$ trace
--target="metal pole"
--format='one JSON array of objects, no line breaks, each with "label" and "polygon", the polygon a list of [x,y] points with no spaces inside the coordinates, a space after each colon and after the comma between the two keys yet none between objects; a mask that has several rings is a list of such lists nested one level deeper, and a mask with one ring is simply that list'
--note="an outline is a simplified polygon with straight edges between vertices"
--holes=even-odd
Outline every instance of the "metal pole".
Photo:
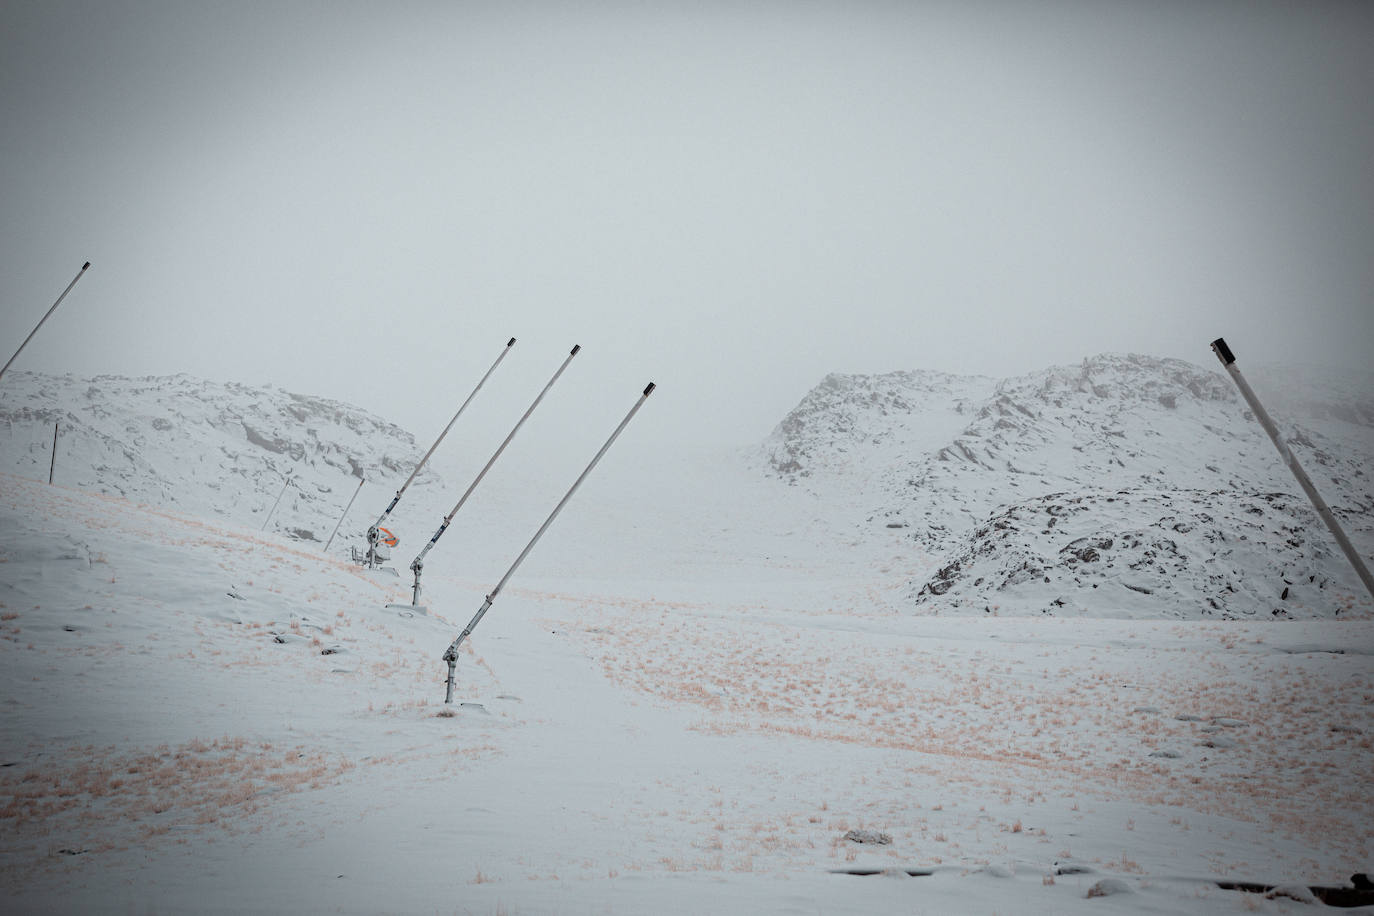
[{"label": "metal pole", "polygon": [[293,478],[288,475],[282,489],[273,506],[269,511],[260,530],[265,531],[267,525],[289,486]]},{"label": "metal pole", "polygon": [[52,485],[54,480],[55,466],[55,462],[57,451],[57,444],[59,423],[55,421],[54,430],[54,434],[51,459],[50,468],[49,484]]},{"label": "metal pole", "polygon": [[365,478],[360,478],[360,482],[352,497],[340,517],[324,548],[326,554],[343,521],[360,492],[362,487],[365,482]]},{"label": "metal pole", "polygon": [[456,655],[451,657],[446,655],[445,660],[447,664],[446,694],[445,703],[452,704],[456,675]]},{"label": "metal pole", "polygon": [[452,703],[453,679],[458,650],[463,641],[469,636],[490,608],[499,593],[582,483],[637,412],[654,389],[656,384],[650,382],[638,400],[545,521],[493,590],[486,596],[483,604],[469,623],[445,651],[443,658],[449,667],[449,676],[446,703]]},{"label": "metal pole", "polygon": [[90,262],[86,262],[39,322],[9,360],[0,371],[0,378],[19,355],[33,337],[53,313],[90,266]]},{"label": "metal pole", "polygon": [[1292,452],[1284,441],[1279,431],[1236,365],[1234,355],[1222,337],[1212,342],[1211,347],[1235,382],[1242,395],[1318,513],[1332,534],[1368,591],[1374,598],[1374,580],[1364,562],[1346,535],[1329,507],[1322,498]]},{"label": "metal pole", "polygon": [[392,501],[367,532],[367,538],[369,543],[367,564],[370,569],[376,566],[376,549],[379,538],[379,529],[399,502],[405,492],[469,404],[516,342],[516,338],[511,337],[500,354],[480,380],[402,486],[396,493]]},{"label": "metal pole", "polygon": [[437,542],[449,526],[451,522],[481,481],[515,436],[571,361],[580,351],[580,345],[575,345],[567,357],[501,444],[496,450],[448,515],[444,517],[441,525],[430,540],[412,562],[410,568],[414,574],[412,605],[419,605],[420,581],[424,558]]}]

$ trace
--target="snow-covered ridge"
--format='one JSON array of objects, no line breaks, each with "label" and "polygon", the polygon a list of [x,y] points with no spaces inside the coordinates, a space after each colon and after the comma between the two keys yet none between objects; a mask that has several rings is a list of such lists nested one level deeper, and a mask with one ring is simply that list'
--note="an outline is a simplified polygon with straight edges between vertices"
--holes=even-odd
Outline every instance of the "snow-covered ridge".
[{"label": "snow-covered ridge", "polygon": [[[1227,377],[1184,361],[1137,355],[1103,355],[1002,381],[903,373],[903,382],[920,381],[920,396],[884,397],[893,377],[827,377],[779,426],[764,448],[771,473],[818,495],[862,529],[901,528],[921,551],[939,558],[936,571],[914,570],[909,603],[926,611],[1117,614],[1182,616],[1333,615],[1361,606],[1359,585]],[[1248,377],[1270,404],[1294,451],[1366,554],[1374,543],[1374,374],[1282,369],[1254,372]],[[1083,544],[1109,544],[1083,560]]]},{"label": "snow-covered ridge", "polygon": [[765,445],[768,461],[776,473],[790,480],[830,470],[844,470],[850,463],[844,459],[857,451],[888,445],[906,448],[923,439],[934,442],[931,426],[959,428],[970,405],[983,399],[994,383],[992,379],[920,370],[895,372],[879,375],[828,374],[779,424]]},{"label": "snow-covered ridge", "polygon": [[[271,524],[294,537],[325,539],[362,477],[370,481],[402,481],[422,456],[410,432],[356,407],[324,398],[234,383],[218,383],[184,375],[135,378],[106,375],[87,378],[16,371],[6,374],[0,394],[0,469],[28,477],[46,480],[53,454],[54,424],[58,425],[55,480],[66,485],[244,523],[261,522],[286,488]],[[426,472],[418,483],[435,478]]]}]

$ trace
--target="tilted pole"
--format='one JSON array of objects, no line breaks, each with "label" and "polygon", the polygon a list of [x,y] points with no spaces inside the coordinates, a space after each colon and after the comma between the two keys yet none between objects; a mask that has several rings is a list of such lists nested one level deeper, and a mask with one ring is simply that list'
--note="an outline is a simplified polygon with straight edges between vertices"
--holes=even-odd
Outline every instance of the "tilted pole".
[{"label": "tilted pole", "polygon": [[52,485],[54,480],[56,453],[57,455],[57,447],[59,423],[55,421],[54,430],[54,434],[50,467],[49,484]]},{"label": "tilted pole", "polygon": [[286,491],[293,479],[293,475],[288,475],[285,481],[282,489],[272,507],[267,514],[260,530],[265,531],[268,523],[284,496]]},{"label": "tilted pole", "polygon": [[18,349],[0,371],[0,378],[5,372],[15,360],[33,337],[53,313],[90,266],[89,260],[82,267],[35,327],[25,339]]},{"label": "tilted pole", "polygon": [[392,501],[367,532],[368,546],[367,565],[370,569],[376,566],[377,558],[377,546],[380,534],[379,530],[399,502],[403,495],[461,415],[516,342],[516,338],[511,337],[500,354],[480,380],[402,486],[396,493]]},{"label": "tilted pole", "polygon": [[1374,580],[1364,562],[1346,535],[1329,507],[1322,498],[1295,456],[1285,442],[1276,426],[1235,364],[1235,357],[1222,337],[1212,342],[1211,347],[1233,379],[1244,398],[1320,516],[1332,534],[1368,591],[1374,598]]},{"label": "tilted pole", "polygon": [[654,389],[656,384],[650,382],[641,396],[554,509],[502,578],[485,598],[484,602],[470,622],[448,647],[443,656],[448,668],[445,703],[452,703],[458,649],[462,643],[472,632],[490,608],[497,596],[575,492],[637,412]]},{"label": "tilted pole", "polygon": [[502,453],[572,360],[580,352],[580,345],[575,345],[565,360],[491,457],[448,515],[444,517],[441,525],[430,540],[412,562],[410,568],[414,574],[412,605],[418,605],[421,588],[420,581],[424,558],[448,528],[452,520]]},{"label": "tilted pole", "polygon": [[365,483],[365,479],[360,477],[360,482],[340,517],[323,550],[326,554],[342,523]]}]

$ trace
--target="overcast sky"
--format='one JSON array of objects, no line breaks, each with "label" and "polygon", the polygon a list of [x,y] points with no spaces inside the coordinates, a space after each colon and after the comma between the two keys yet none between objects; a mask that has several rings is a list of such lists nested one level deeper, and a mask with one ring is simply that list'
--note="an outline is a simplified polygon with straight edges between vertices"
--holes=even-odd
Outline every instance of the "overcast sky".
[{"label": "overcast sky", "polygon": [[198,375],[349,399],[432,439],[511,335],[521,340],[489,387],[514,419],[575,342],[585,348],[565,377],[558,413],[606,434],[651,379],[661,387],[642,421],[656,438],[756,442],[826,373],[924,368],[1007,376],[1105,351],[1143,352],[1216,366],[1207,342],[1225,334],[1244,366],[1283,359],[1368,368],[1374,316],[1374,4],[1361,2],[765,3],[141,3],[6,2],[0,5],[0,358],[6,359],[86,259],[94,266],[15,366],[46,372]]}]

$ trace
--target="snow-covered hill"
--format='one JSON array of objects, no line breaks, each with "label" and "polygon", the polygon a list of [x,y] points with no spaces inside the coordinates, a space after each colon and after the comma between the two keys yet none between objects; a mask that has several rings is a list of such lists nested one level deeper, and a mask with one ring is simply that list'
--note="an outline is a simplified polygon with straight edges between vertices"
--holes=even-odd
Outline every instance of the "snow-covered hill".
[{"label": "snow-covered hill", "polygon": [[849,475],[916,449],[923,451],[939,448],[966,426],[969,413],[994,390],[995,380],[984,377],[955,375],[921,370],[871,376],[828,374],[779,425],[766,444],[768,461],[775,471],[789,479]]},{"label": "snow-covered hill", "polygon": [[[304,540],[326,540],[361,478],[396,488],[423,455],[408,431],[358,408],[329,399],[233,383],[222,384],[186,376],[132,378],[116,376],[85,378],[16,371],[6,374],[0,405],[0,470],[46,481],[51,465],[55,423],[57,432],[55,481],[75,487],[244,524],[261,525],[280,496],[281,502],[271,517],[271,529]],[[427,468],[415,486],[437,479]]]},{"label": "snow-covered hill", "polygon": [[[937,558],[936,570],[916,569],[908,601],[925,612],[1032,613],[1169,616],[1337,615],[1370,601],[1227,377],[1183,361],[1135,355],[1105,355],[998,382],[925,373],[826,377],[778,427],[764,447],[770,473],[816,494],[861,529],[902,528],[917,556]],[[1366,556],[1374,546],[1374,374],[1281,370],[1255,373],[1251,379],[1288,433],[1289,443]]]}]

